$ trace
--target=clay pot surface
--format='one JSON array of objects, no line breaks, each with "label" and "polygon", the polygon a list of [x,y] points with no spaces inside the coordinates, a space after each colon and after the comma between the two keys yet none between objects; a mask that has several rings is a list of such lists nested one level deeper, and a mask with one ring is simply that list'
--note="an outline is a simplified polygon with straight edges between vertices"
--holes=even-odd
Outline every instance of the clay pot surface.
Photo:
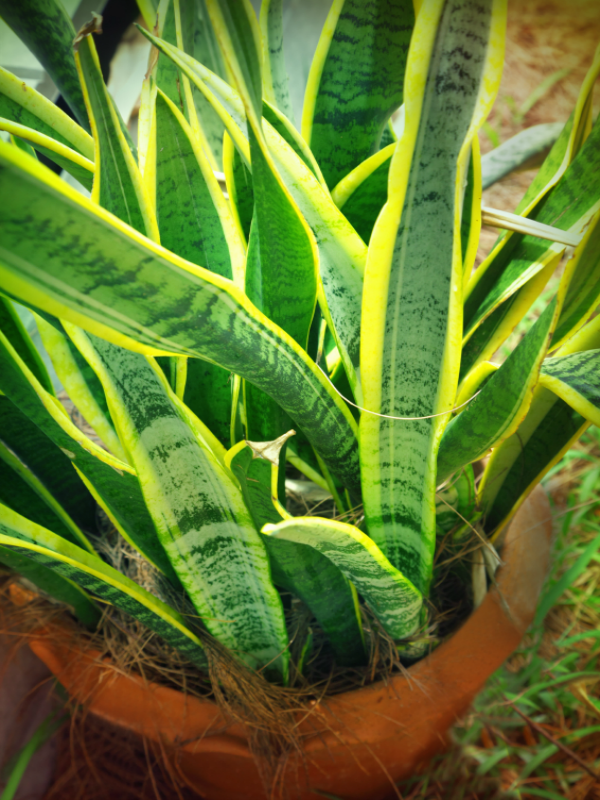
[{"label": "clay pot surface", "polygon": [[[311,712],[301,724],[304,758],[293,755],[280,767],[278,784],[290,800],[319,800],[325,792],[347,800],[385,800],[399,796],[393,785],[411,776],[434,755],[447,747],[448,730],[464,713],[489,677],[515,649],[532,621],[539,595],[548,570],[551,534],[551,517],[547,495],[538,487],[521,506],[507,532],[501,554],[503,563],[496,574],[496,585],[460,629],[432,653],[409,669],[407,677],[400,675],[353,692],[337,695],[311,708]],[[91,712],[172,749],[177,767],[185,781],[207,800],[266,800],[266,795],[242,725],[228,723],[214,703],[185,696],[170,688],[144,682],[139,676],[121,674],[98,660],[95,652],[71,652],[47,638],[31,642],[31,648],[76,700],[87,703]]]}]

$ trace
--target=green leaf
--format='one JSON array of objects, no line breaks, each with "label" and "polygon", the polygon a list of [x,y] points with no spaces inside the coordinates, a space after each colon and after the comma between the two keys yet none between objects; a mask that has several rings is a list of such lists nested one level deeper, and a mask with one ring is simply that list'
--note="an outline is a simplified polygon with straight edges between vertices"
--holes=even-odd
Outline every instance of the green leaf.
[{"label": "green leaf", "polygon": [[96,504],[88,490],[76,471],[72,469],[70,458],[34,423],[6,396],[0,396],[0,439],[38,479],[52,496],[75,522],[86,531],[93,531],[95,527]]},{"label": "green leaf", "polygon": [[238,150],[233,144],[231,137],[226,131],[224,138],[223,153],[223,166],[227,191],[235,220],[244,237],[246,244],[249,240],[250,230],[254,207],[254,198],[251,172],[246,166]]},{"label": "green leaf", "polygon": [[567,403],[582,416],[596,425],[600,425],[600,350],[596,349],[555,358],[546,358],[542,365],[541,378],[541,384]]},{"label": "green leaf", "polygon": [[[236,478],[241,488],[246,506],[252,517],[256,529],[260,531],[265,524],[281,522],[282,517],[273,502],[272,493],[272,463],[266,459],[258,457],[248,443],[243,440],[228,451],[225,461],[227,467]],[[284,475],[286,470],[282,469],[279,474]]]},{"label": "green leaf", "polygon": [[244,504],[241,493],[234,480],[178,409],[158,365],[154,369],[146,357],[80,332],[76,340],[78,346],[95,370],[103,385],[121,440],[139,476],[144,499],[166,553],[187,593],[207,628],[218,640],[255,668],[270,665],[285,681],[289,656],[281,601],[270,581],[266,552]]},{"label": "green leaf", "polygon": [[309,147],[290,121],[276,108],[263,99],[263,104],[262,111],[263,117],[279,134],[316,177],[325,190],[327,187],[318,165]]},{"label": "green leaf", "polygon": [[486,189],[513,171],[526,168],[530,162],[553,146],[564,127],[562,123],[553,122],[535,125],[521,131],[482,157],[482,188]]},{"label": "green leaf", "polygon": [[[156,100],[157,169],[156,181],[157,215],[162,245],[178,255],[224,277],[243,281],[245,262],[245,248],[221,190],[205,155],[194,139],[192,130],[178,110],[159,90]],[[194,361],[188,364],[184,400],[218,437],[224,444],[230,440],[231,394],[230,373],[214,365]]]},{"label": "green leaf", "polygon": [[94,600],[82,589],[76,584],[51,569],[35,562],[16,551],[4,546],[0,546],[0,562],[9,567],[32,583],[41,591],[58,601],[71,607],[75,615],[83,625],[90,629],[94,629],[100,621],[102,614],[100,609]]},{"label": "green leaf", "polygon": [[576,249],[573,258],[578,260],[553,337],[550,349],[554,350],[580,329],[592,315],[600,302],[600,213],[592,222],[581,243]]},{"label": "green leaf", "polygon": [[18,356],[4,336],[0,332],[0,390],[67,455],[90,490],[122,534],[154,564],[177,583],[169,563],[156,536],[153,523],[144,503],[138,480],[131,467],[98,447],[74,426],[61,405],[53,396],[46,392]]},{"label": "green leaf", "polygon": [[342,178],[377,150],[385,125],[393,111],[402,105],[404,80],[408,51],[415,18],[412,0],[379,0],[367,4],[359,0],[335,0],[323,30],[311,68],[304,102],[302,132],[323,172],[329,187],[333,188]]},{"label": "green leaf", "polygon": [[294,125],[294,116],[289,93],[289,80],[285,65],[283,45],[283,0],[263,0],[260,11],[260,25],[262,37],[263,71],[262,79],[263,83],[263,95],[266,100],[281,111],[290,122]]},{"label": "green leaf", "polygon": [[376,220],[387,198],[389,171],[391,161],[395,148],[395,144],[391,144],[368,158],[341,180],[332,192],[332,197],[347,219],[354,227],[365,243],[369,243]]},{"label": "green leaf", "polygon": [[[565,245],[549,242],[530,235],[517,234],[512,236],[503,248],[498,250],[498,257],[486,267],[482,264],[472,279],[465,304],[465,336],[469,336],[498,306],[509,298],[529,280],[564,252]],[[600,206],[600,125],[596,125],[586,142],[557,185],[545,199],[529,216],[539,222],[552,225],[560,229],[581,233]],[[481,270],[481,279],[477,280]]]},{"label": "green leaf", "polygon": [[[197,16],[193,55],[195,59],[221,78],[226,80],[227,76],[225,67],[207,10],[205,0],[196,0],[195,6]],[[200,91],[194,86],[193,95],[195,107],[209,148],[213,155],[216,169],[221,169],[222,160],[224,125],[222,121],[211,105]]]},{"label": "green leaf", "polygon": [[260,31],[254,11],[249,0],[206,0],[206,5],[221,51],[241,94],[243,102],[250,120],[255,124],[260,120],[262,112],[261,42]]},{"label": "green leaf", "polygon": [[0,0],[0,16],[12,29],[44,67],[65,99],[81,125],[89,131],[88,118],[73,56],[73,43],[75,32],[71,21],[59,0],[19,0],[18,4],[10,0]]},{"label": "green leaf", "polygon": [[0,294],[0,328],[18,354],[47,392],[54,394],[53,384],[41,357],[31,338],[22,323],[11,301]]},{"label": "green leaf", "polygon": [[[499,83],[504,24],[503,11],[493,2],[438,2],[427,16],[417,17],[406,74],[428,75],[426,81],[407,81],[405,132],[396,149],[390,168],[389,197],[371,238],[365,280],[361,342],[361,373],[365,408],[374,413],[361,413],[360,448],[363,495],[369,533],[388,558],[421,591],[426,591],[431,578],[435,543],[435,503],[437,447],[449,417],[440,415],[454,406],[460,358],[461,290],[464,270],[460,250],[461,191],[466,176],[473,135],[487,114]],[[377,415],[425,418],[414,420],[386,420]],[[471,43],[468,55],[461,48],[466,36]]]},{"label": "green leaf", "polygon": [[366,661],[363,629],[356,590],[340,569],[327,557],[312,547],[274,535],[265,535],[264,540],[271,560],[273,579],[275,584],[299,597],[311,611],[328,638],[336,660],[340,666],[353,666],[364,665]]},{"label": "green leaf", "polygon": [[93,131],[96,148],[94,184],[91,199],[139,231],[158,241],[157,225],[135,160],[121,126],[121,121],[104,83],[92,34],[83,37],[76,55],[76,60]]},{"label": "green leaf", "polygon": [[206,669],[206,660],[200,640],[185,624],[180,614],[94,555],[87,552],[5,507],[0,505],[0,545],[52,570],[89,591],[143,623],[202,669]]},{"label": "green leaf", "polygon": [[277,401],[304,432],[333,472],[337,473],[353,496],[359,497],[358,458],[354,420],[318,368],[286,333],[266,319],[231,282],[184,261],[149,241],[83,197],[12,146],[0,144],[0,192],[11,197],[11,204],[0,207],[0,279],[6,292],[30,302],[64,320],[68,320],[110,340],[151,355],[173,354],[198,356],[234,372],[258,386]]},{"label": "green leaf", "polygon": [[443,434],[438,452],[437,481],[442,482],[461,467],[483,457],[489,449],[499,444],[515,432],[529,407],[538,381],[539,373],[559,311],[556,297],[549,305],[499,369],[495,371],[476,397],[455,417],[448,423]]},{"label": "green leaf", "polygon": [[316,550],[332,562],[356,587],[389,635],[396,639],[403,639],[414,633],[418,626],[422,603],[422,595],[405,576],[392,566],[386,557],[369,537],[353,526],[332,520],[315,517],[296,517],[274,525],[266,525],[263,529],[263,534]]},{"label": "green leaf", "polygon": [[[576,107],[539,171],[516,209],[516,213],[544,221],[539,214],[544,212],[545,205],[542,201],[561,180],[581,149],[591,126],[591,95],[596,79],[600,73],[600,52],[596,52],[594,61],[587,74],[578,97]],[[508,232],[502,234],[493,250],[472,276],[467,287],[465,306],[465,324],[470,326],[478,310],[518,251],[528,240],[521,235]],[[529,244],[539,249],[530,254],[533,258],[541,256],[547,247],[534,238]],[[565,229],[564,220],[561,216],[559,228]],[[563,212],[561,207],[555,215]],[[489,356],[483,355],[482,361]],[[554,222],[554,217],[550,216],[550,220]],[[539,269],[539,265],[533,267]]]},{"label": "green leaf", "polygon": [[101,384],[68,336],[59,320],[36,315],[36,320],[42,343],[50,357],[57,375],[69,397],[87,422],[91,426],[102,441],[117,458],[126,461],[126,457],[114,428]]},{"label": "green leaf", "polygon": [[[529,411],[516,432],[493,451],[484,471],[479,488],[479,503],[486,517],[486,525],[489,531],[497,530],[505,524],[531,490],[582,434],[589,424],[578,412],[543,385],[539,385],[536,390]],[[595,318],[585,326],[557,352],[558,357],[600,349],[600,318]]]},{"label": "green leaf", "polygon": [[37,151],[45,155],[76,178],[89,192],[93,188],[94,164],[86,158],[71,148],[59,142],[53,137],[40,133],[36,130],[4,118],[0,118],[0,129],[18,137],[21,141],[26,142],[35,147]]},{"label": "green leaf", "polygon": [[19,513],[27,516],[38,524],[51,528],[64,538],[86,548],[90,553],[95,551],[85,534],[69,516],[44,485],[8,447],[0,441],[0,501]]},{"label": "green leaf", "polygon": [[[307,346],[309,332],[316,304],[317,290],[318,257],[313,237],[304,220],[282,184],[254,134],[251,130],[250,137],[254,199],[254,210],[246,265],[245,290],[248,297],[269,319],[287,332],[304,350]],[[260,441],[276,439],[291,427],[285,415],[273,401],[260,390],[250,386],[244,391],[248,437]]]}]

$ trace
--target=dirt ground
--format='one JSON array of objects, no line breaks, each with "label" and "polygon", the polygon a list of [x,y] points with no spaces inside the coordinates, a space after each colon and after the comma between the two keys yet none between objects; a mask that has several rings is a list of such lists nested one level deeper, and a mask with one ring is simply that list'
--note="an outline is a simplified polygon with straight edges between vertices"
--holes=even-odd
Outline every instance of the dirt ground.
[{"label": "dirt ground", "polygon": [[[488,121],[502,143],[522,129],[544,122],[566,122],[576,103],[581,84],[592,61],[596,47],[600,44],[600,0],[509,0],[505,67],[497,100]],[[507,177],[484,192],[484,204],[509,211],[514,210],[535,174],[533,169]],[[567,74],[555,83],[521,120],[518,111],[543,80],[561,70],[570,70]],[[489,250],[496,238],[497,231],[484,227],[481,239],[480,256]],[[492,149],[493,143],[483,130],[480,135],[482,154]],[[600,107],[600,85],[594,93],[594,115]]]}]

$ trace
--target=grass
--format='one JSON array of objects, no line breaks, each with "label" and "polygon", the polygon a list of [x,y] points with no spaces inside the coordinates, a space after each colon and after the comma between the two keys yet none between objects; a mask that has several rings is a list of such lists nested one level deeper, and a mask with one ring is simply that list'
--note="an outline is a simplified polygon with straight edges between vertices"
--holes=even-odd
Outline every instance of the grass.
[{"label": "grass", "polygon": [[512,657],[492,676],[467,717],[454,729],[455,749],[432,764],[427,773],[401,786],[403,800],[532,800],[537,797],[552,800],[600,800],[600,572],[600,430],[592,427],[549,473],[543,483],[552,501],[556,539],[554,546],[552,571],[540,600],[536,622]]}]

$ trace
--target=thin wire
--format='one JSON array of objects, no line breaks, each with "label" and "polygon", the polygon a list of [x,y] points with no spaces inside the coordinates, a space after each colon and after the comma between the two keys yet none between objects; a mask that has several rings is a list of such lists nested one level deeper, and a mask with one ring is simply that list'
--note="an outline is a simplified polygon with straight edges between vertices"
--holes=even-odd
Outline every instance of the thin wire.
[{"label": "thin wire", "polygon": [[316,361],[316,365],[339,396],[349,404],[361,411],[378,417],[392,420],[409,421],[416,421],[430,419],[446,415],[454,412],[462,408],[471,402],[474,398],[478,396],[482,390],[480,390],[462,404],[447,411],[425,416],[405,417],[394,416],[383,414],[369,410],[358,405],[353,402],[339,392],[326,373]]}]

